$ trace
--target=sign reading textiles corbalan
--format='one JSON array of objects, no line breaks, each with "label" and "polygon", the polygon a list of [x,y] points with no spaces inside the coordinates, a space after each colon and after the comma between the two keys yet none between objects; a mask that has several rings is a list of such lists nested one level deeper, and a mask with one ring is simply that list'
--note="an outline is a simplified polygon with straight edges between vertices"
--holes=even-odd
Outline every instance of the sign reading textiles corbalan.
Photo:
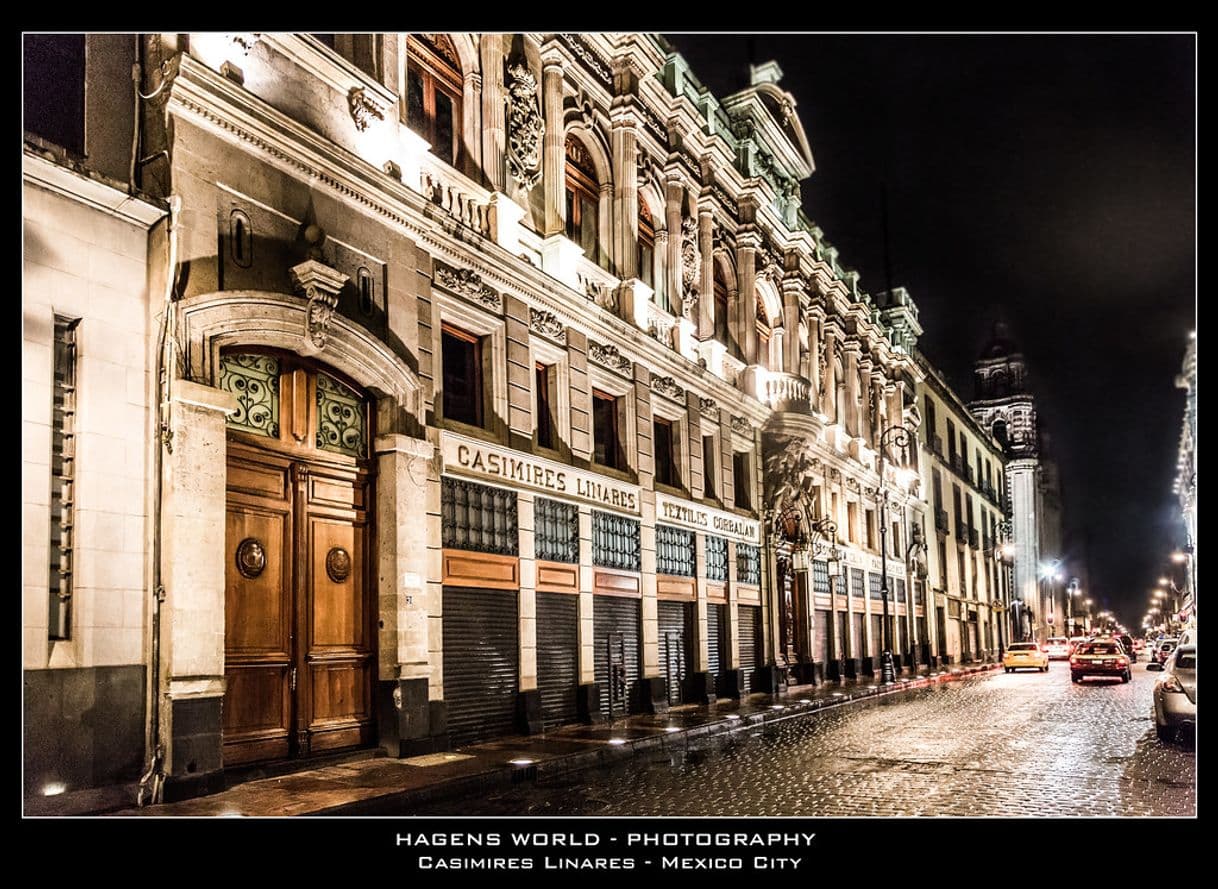
[{"label": "sign reading textiles corbalan", "polygon": [[656,492],[656,522],[690,529],[756,545],[760,543],[759,524],[757,520],[672,497]]},{"label": "sign reading textiles corbalan", "polygon": [[633,514],[640,514],[640,496],[638,487],[536,456],[449,432],[441,432],[441,450],[445,472],[467,476],[490,482],[516,486]]}]

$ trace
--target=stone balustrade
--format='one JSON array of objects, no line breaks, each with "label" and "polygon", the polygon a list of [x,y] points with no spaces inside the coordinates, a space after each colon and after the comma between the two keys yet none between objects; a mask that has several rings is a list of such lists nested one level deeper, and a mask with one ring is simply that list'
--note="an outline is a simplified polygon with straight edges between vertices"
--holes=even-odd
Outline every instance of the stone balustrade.
[{"label": "stone balustrade", "polygon": [[489,197],[486,191],[471,180],[434,157],[428,155],[420,162],[420,189],[424,197],[461,223],[485,236],[491,236],[490,220],[488,211]]},{"label": "stone balustrade", "polygon": [[765,379],[765,401],[774,411],[786,411],[811,414],[810,393],[811,389],[809,380],[796,374],[777,372],[770,372]]}]

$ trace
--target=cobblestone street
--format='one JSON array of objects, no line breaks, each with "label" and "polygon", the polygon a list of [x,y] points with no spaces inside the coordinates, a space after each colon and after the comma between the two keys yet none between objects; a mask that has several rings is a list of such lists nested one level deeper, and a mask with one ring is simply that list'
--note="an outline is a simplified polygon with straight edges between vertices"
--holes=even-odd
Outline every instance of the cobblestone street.
[{"label": "cobblestone street", "polygon": [[1136,663],[1129,685],[1095,679],[1073,686],[1066,663],[1055,662],[1049,672],[1001,673],[849,705],[702,742],[685,750],[646,754],[621,766],[528,785],[489,795],[438,802],[409,814],[558,815],[670,815],[845,816],[872,815],[1027,816],[1194,815],[1196,810],[1194,749],[1178,744],[1165,745],[1155,738],[1151,716],[1151,693],[1157,674]]}]

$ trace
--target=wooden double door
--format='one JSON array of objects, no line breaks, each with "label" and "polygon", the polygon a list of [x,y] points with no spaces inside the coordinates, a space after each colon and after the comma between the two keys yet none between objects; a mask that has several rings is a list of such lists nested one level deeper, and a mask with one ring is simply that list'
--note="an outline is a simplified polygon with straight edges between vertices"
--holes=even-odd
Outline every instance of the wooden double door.
[{"label": "wooden double door", "polygon": [[366,466],[313,460],[260,447],[230,437],[227,460],[225,664],[226,689],[223,707],[223,748],[225,765],[280,759],[371,744],[374,739],[372,700],[375,663],[375,609],[369,580],[371,483]]}]

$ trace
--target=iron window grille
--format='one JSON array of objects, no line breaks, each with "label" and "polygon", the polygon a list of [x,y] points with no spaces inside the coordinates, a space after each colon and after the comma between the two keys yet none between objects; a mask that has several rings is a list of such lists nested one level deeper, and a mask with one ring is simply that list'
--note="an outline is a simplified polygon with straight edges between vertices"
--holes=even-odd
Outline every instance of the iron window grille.
[{"label": "iron window grille", "polygon": [[830,584],[828,566],[827,562],[820,560],[816,560],[812,561],[811,575],[812,589],[815,594],[828,596],[830,593]]},{"label": "iron window grille", "polygon": [[593,563],[598,566],[633,571],[641,571],[641,552],[640,523],[636,520],[605,512],[593,511]]},{"label": "iron window grille", "polygon": [[753,545],[740,543],[737,547],[737,580],[741,583],[756,585],[760,583],[760,552],[758,547]]},{"label": "iron window grille", "polygon": [[880,575],[869,572],[867,576],[869,588],[869,597],[873,600],[882,600],[881,579]]},{"label": "iron window grille", "polygon": [[535,501],[534,512],[536,558],[555,562],[578,563],[580,550],[579,531],[579,511],[576,505],[538,497]]},{"label": "iron window grille", "polygon": [[906,600],[906,588],[905,581],[899,578],[895,580],[897,601],[904,604]]},{"label": "iron window grille", "polygon": [[50,639],[69,639],[71,627],[71,598],[73,593],[74,541],[74,505],[76,462],[76,329],[80,319],[54,318],[54,344],[50,518],[49,609],[48,635]]},{"label": "iron window grille", "polygon": [[696,570],[696,557],[694,532],[663,525],[656,525],[657,573],[662,574],[689,577],[694,577]]},{"label": "iron window grille", "polygon": [[857,568],[851,568],[849,573],[852,596],[860,598],[864,597],[865,593],[865,579],[864,570]]},{"label": "iron window grille", "polygon": [[442,486],[442,546],[449,548],[513,556],[518,555],[517,498],[515,492],[451,478],[444,478]]},{"label": "iron window grille", "polygon": [[726,581],[728,577],[728,554],[727,539],[707,534],[706,539],[706,575],[708,580],[717,581]]}]

